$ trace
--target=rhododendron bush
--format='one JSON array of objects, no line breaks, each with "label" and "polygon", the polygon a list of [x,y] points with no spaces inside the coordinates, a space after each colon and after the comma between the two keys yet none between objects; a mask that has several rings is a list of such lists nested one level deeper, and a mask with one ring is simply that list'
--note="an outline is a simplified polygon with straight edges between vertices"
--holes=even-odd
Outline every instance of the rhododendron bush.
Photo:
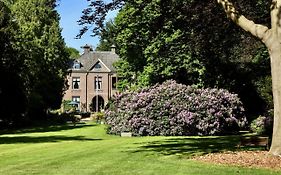
[{"label": "rhododendron bush", "polygon": [[105,119],[108,126],[108,132],[111,134],[119,134],[122,132],[132,132],[132,134],[136,136],[177,135],[218,135],[229,134],[237,131],[246,124],[246,120],[243,107],[241,102],[236,94],[230,94],[227,90],[219,89],[201,89],[190,86],[182,85],[170,80],[165,82],[162,84],[157,84],[149,88],[145,88],[135,92],[124,92],[114,96],[107,110]]}]

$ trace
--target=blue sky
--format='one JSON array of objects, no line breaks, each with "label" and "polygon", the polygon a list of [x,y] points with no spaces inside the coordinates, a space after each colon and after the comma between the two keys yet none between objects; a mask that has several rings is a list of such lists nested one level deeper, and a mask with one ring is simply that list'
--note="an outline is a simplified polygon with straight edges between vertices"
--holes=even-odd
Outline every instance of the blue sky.
[{"label": "blue sky", "polygon": [[[87,33],[83,35],[81,39],[75,39],[76,35],[80,32],[79,31],[82,27],[78,25],[78,23],[77,22],[82,15],[82,10],[86,8],[88,3],[87,0],[60,0],[60,4],[57,8],[61,18],[60,23],[60,25],[62,29],[62,35],[64,38],[67,46],[75,48],[81,52],[82,50],[80,47],[86,44],[92,45],[95,48],[97,45],[99,40],[98,37],[92,37],[90,32],[87,32]],[[113,18],[115,17],[117,12],[112,12],[108,15],[107,19]]]}]

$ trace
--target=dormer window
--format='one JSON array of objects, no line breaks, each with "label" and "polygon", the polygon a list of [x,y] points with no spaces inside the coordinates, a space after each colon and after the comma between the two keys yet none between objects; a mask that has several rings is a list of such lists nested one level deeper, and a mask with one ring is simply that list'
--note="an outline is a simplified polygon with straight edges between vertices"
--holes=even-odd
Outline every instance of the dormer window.
[{"label": "dormer window", "polygon": [[78,62],[74,62],[73,68],[76,69],[80,69],[81,68],[81,64]]},{"label": "dormer window", "polygon": [[94,68],[97,69],[101,69],[102,68],[100,62],[96,63],[98,64],[95,64]]}]

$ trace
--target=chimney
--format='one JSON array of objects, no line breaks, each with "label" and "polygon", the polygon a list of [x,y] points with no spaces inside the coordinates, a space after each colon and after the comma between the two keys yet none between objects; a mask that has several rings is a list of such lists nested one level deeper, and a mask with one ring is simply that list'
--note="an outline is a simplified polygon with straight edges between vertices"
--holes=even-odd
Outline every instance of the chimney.
[{"label": "chimney", "polygon": [[112,53],[116,53],[116,46],[113,44],[111,47],[111,51]]},{"label": "chimney", "polygon": [[92,46],[87,44],[85,44],[87,45],[80,47],[84,49],[84,54],[91,53],[89,52],[93,51]]}]

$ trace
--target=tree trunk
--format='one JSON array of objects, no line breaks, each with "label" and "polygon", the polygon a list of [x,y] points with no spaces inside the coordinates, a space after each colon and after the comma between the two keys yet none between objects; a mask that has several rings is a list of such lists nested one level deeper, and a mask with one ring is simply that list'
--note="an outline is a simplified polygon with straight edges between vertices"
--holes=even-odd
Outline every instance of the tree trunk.
[{"label": "tree trunk", "polygon": [[281,156],[281,118],[280,120],[281,112],[281,44],[276,37],[275,39],[274,37],[275,42],[273,43],[269,49],[269,52],[271,60],[271,64],[272,82],[273,99],[274,103],[274,121],[273,132],[271,148],[269,153],[273,155],[280,156]]},{"label": "tree trunk", "polygon": [[218,3],[222,5],[228,17],[239,26],[246,31],[251,33],[254,36],[260,39],[267,47],[270,55],[271,63],[272,83],[272,87],[274,106],[274,120],[272,142],[271,147],[269,153],[277,156],[281,156],[281,24],[281,0],[272,0],[271,9],[271,30],[266,26],[259,24],[257,24],[240,14],[239,13],[231,2],[231,0],[217,0]]}]

